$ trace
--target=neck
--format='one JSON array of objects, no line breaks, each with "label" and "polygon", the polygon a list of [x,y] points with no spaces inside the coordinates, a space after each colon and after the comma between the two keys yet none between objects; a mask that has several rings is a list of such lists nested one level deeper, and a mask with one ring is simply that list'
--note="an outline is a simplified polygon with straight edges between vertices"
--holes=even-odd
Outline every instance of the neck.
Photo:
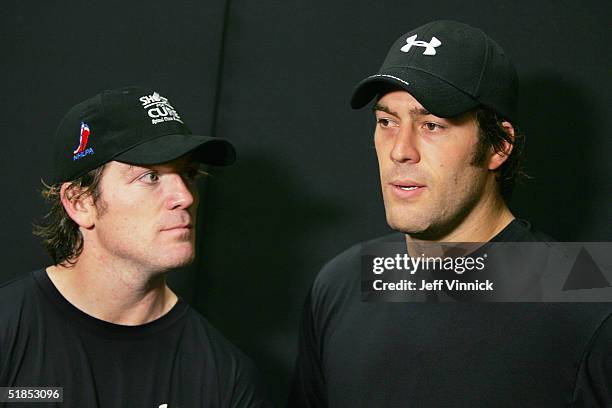
[{"label": "neck", "polygon": [[112,323],[124,325],[141,325],[157,319],[167,313],[176,303],[178,298],[166,284],[165,273],[149,274],[139,270],[108,263],[102,263],[90,258],[84,251],[73,266],[54,265],[47,268],[48,276],[63,297],[80,310],[96,318]]},{"label": "neck", "polygon": [[483,243],[489,241],[498,234],[515,218],[499,194],[495,194],[488,196],[484,196],[458,224],[448,232],[436,237],[432,239],[424,239],[406,234],[406,239],[408,250],[412,253],[422,252],[424,248],[433,248],[432,244],[443,242],[466,242]]}]

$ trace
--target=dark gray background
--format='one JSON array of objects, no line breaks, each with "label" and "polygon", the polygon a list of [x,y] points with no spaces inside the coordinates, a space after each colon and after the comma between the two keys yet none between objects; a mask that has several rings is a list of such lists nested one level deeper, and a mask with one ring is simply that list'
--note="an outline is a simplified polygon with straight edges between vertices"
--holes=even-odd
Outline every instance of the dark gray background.
[{"label": "dark gray background", "polygon": [[511,204],[514,212],[561,241],[608,241],[612,240],[610,78],[610,6],[605,1],[465,1],[437,0],[425,2],[281,1],[230,0],[121,2],[34,1],[4,2],[0,29],[2,49],[2,147],[0,154],[4,196],[0,206],[1,245],[5,262],[0,282],[50,262],[30,233],[32,223],[46,212],[38,193],[41,178],[50,172],[51,136],[64,113],[76,103],[104,89],[136,84],[155,87],[173,102],[194,132],[219,135],[234,141],[239,151],[239,164],[218,172],[202,186],[200,254],[193,267],[172,276],[173,287],[257,362],[278,404],[284,400],[295,348],[301,302],[316,272],[325,261],[351,244],[386,232],[372,138],[374,120],[367,110],[354,112],[347,103],[354,83],[377,70],[390,44],[401,34],[428,21],[441,18],[457,19],[482,28],[500,43],[516,62],[521,79],[520,124],[527,135],[527,170],[535,179],[518,190]]}]

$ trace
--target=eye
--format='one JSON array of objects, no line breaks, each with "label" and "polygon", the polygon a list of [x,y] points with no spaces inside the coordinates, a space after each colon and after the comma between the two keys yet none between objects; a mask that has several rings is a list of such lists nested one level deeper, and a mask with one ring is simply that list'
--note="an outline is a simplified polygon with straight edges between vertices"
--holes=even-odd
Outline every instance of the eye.
[{"label": "eye", "polygon": [[202,172],[198,168],[194,167],[190,168],[189,168],[182,172],[182,175],[183,179],[189,183],[193,183],[200,177]]},{"label": "eye", "polygon": [[428,122],[424,124],[425,127],[427,131],[433,132],[442,129],[443,127],[438,124],[432,122]]},{"label": "eye", "polygon": [[388,128],[394,126],[395,122],[394,122],[388,118],[377,118],[377,123],[380,127],[384,128]]},{"label": "eye", "polygon": [[156,184],[159,180],[159,175],[156,171],[152,171],[146,173],[139,178],[140,181],[142,181],[147,184]]}]

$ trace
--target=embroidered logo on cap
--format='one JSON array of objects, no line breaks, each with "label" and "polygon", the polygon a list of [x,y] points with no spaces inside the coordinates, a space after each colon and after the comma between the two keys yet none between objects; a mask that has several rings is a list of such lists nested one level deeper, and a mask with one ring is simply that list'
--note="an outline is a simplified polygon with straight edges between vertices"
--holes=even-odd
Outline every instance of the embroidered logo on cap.
[{"label": "embroidered logo on cap", "polygon": [[79,145],[76,150],[73,151],[73,161],[77,160],[88,155],[93,155],[94,153],[93,147],[87,148],[88,140],[89,142],[89,137],[91,133],[89,125],[81,121],[79,141]]},{"label": "embroidered logo on cap", "polygon": [[152,124],[162,123],[168,121],[176,121],[183,123],[178,113],[169,103],[168,99],[155,92],[151,95],[146,95],[139,98],[143,107],[151,119]]},{"label": "embroidered logo on cap", "polygon": [[436,55],[436,48],[442,44],[440,40],[433,36],[429,43],[424,41],[416,41],[417,35],[417,34],[411,36],[406,39],[407,44],[402,47],[401,51],[407,53],[413,46],[424,47],[425,49],[422,55],[429,55],[431,56]]}]

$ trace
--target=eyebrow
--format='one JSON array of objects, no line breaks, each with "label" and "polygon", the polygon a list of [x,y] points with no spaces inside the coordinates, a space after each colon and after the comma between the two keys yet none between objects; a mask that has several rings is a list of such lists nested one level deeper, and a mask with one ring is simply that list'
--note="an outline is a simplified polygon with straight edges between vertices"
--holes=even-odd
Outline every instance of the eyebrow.
[{"label": "eyebrow", "polygon": [[[196,160],[190,159],[187,158],[178,162],[178,163],[175,167],[176,172],[180,172],[199,169],[201,163]],[[128,166],[121,170],[126,177],[130,176],[140,169],[146,169],[153,170],[153,167],[161,165],[160,164],[142,165],[136,165],[125,163]]]},{"label": "eyebrow", "polygon": [[375,112],[378,111],[382,111],[387,113],[393,116],[398,117],[399,117],[399,114],[396,112],[391,110],[391,109],[384,105],[379,104],[381,103],[377,103],[373,106],[372,110]]},{"label": "eyebrow", "polygon": [[[373,111],[382,111],[387,113],[396,117],[399,117],[399,114],[396,112],[387,107],[387,106],[377,103],[372,107]],[[431,115],[431,113],[426,109],[422,107],[414,107],[409,110],[409,114],[412,116],[422,116]]]},{"label": "eyebrow", "polygon": [[135,166],[131,164],[125,163],[123,163],[127,165],[127,167],[121,170],[124,175],[128,175],[134,171]]},{"label": "eyebrow", "polygon": [[431,115],[431,113],[426,109],[422,107],[414,107],[412,108],[411,108],[409,113],[414,116],[422,116]]}]

